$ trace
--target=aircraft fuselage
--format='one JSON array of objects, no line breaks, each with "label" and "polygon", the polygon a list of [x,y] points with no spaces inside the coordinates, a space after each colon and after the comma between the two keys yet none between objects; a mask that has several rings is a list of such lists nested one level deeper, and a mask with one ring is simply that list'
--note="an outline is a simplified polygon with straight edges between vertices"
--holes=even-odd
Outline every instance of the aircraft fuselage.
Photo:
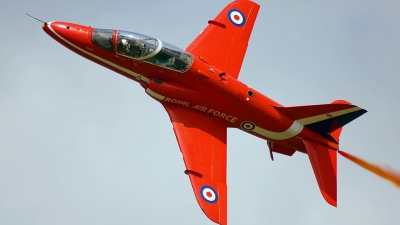
[{"label": "aircraft fuselage", "polygon": [[238,77],[260,6],[256,3],[248,0],[235,0],[229,4],[212,20],[208,21],[207,27],[183,50],[156,38],[133,32],[111,29],[102,29],[65,22],[52,22],[43,24],[44,31],[54,39],[72,51],[96,63],[139,83],[148,95],[162,104],[169,116],[185,165],[185,174],[189,177],[197,202],[204,213],[211,221],[223,225],[227,225],[227,128],[237,128],[267,141],[272,160],[274,152],[290,156],[297,151],[307,153],[322,195],[330,205],[337,207],[337,154],[339,139],[343,126],[367,112],[363,109],[344,100],[337,100],[329,104],[312,105],[285,107],[239,81]]},{"label": "aircraft fuselage", "polygon": [[[187,64],[188,68],[181,67],[165,66],[167,62],[151,61],[151,57],[133,58],[123,53],[118,53],[117,49],[124,51],[124,42],[117,39],[118,30],[112,30],[111,48],[107,43],[108,51],[93,43],[93,36],[94,28],[87,26],[63,22],[51,22],[43,25],[44,31],[58,42],[74,52],[90,60],[139,83],[151,97],[160,102],[167,102],[196,110],[216,118],[225,123],[227,127],[234,127],[271,142],[302,152],[306,151],[302,139],[314,141],[333,149],[337,149],[339,145],[326,138],[324,138],[276,110],[281,105],[257,91],[251,88],[210,64],[204,57],[193,55]],[[116,45],[120,41],[121,49]],[[191,54],[189,51],[184,54]]]}]

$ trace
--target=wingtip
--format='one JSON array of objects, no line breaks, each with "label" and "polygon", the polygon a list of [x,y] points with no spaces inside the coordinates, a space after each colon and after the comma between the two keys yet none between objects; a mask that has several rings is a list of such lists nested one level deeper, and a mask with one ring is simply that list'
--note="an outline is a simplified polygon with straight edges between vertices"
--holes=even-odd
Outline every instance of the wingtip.
[{"label": "wingtip", "polygon": [[326,193],[321,189],[321,194],[322,192],[323,197],[326,201],[329,204],[336,208],[337,208],[337,199],[335,198],[333,198]]}]

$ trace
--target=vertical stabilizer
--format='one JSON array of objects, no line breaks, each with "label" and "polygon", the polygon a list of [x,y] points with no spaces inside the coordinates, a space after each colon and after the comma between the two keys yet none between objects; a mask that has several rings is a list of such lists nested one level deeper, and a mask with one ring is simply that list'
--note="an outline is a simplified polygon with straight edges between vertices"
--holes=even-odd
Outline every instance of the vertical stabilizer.
[{"label": "vertical stabilizer", "polygon": [[[343,128],[343,126],[341,127],[330,133],[330,134],[336,141],[338,143],[340,142],[339,138]],[[346,104],[350,105],[352,104],[344,100],[336,100],[331,103],[333,104]]]}]

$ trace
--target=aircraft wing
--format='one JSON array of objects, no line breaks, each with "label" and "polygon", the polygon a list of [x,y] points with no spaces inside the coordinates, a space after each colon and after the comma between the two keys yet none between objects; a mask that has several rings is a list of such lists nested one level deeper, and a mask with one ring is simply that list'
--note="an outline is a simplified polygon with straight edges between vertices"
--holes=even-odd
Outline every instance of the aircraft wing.
[{"label": "aircraft wing", "polygon": [[189,177],[197,201],[200,207],[206,215],[209,218],[216,223],[226,225],[227,221],[227,188],[226,181],[227,153],[226,148],[227,126],[213,117],[208,117],[204,113],[180,106],[167,103],[162,104],[168,113],[182,154],[186,168],[185,172]]},{"label": "aircraft wing", "polygon": [[209,24],[195,40],[186,48],[186,51],[196,56],[200,57],[204,61],[218,68],[237,80],[247,48],[249,39],[259,10],[260,6],[252,1],[246,0],[238,0],[231,3],[213,20],[208,21]]}]

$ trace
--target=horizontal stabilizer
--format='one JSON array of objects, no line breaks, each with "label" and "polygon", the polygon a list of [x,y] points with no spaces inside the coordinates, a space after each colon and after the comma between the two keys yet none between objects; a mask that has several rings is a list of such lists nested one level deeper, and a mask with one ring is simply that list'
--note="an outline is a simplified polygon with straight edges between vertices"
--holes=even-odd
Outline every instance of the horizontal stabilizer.
[{"label": "horizontal stabilizer", "polygon": [[306,148],[312,167],[320,189],[321,193],[326,201],[332,206],[337,207],[337,152],[329,148],[313,142],[304,140],[304,144]]},{"label": "horizontal stabilizer", "polygon": [[333,141],[338,142],[337,138],[331,136],[331,133],[337,130],[360,116],[367,112],[367,111],[357,106],[349,104],[346,101],[340,100],[332,103],[334,104],[310,105],[306,106],[284,107],[275,107],[278,111],[286,115],[292,119],[312,130],[317,133]]}]

